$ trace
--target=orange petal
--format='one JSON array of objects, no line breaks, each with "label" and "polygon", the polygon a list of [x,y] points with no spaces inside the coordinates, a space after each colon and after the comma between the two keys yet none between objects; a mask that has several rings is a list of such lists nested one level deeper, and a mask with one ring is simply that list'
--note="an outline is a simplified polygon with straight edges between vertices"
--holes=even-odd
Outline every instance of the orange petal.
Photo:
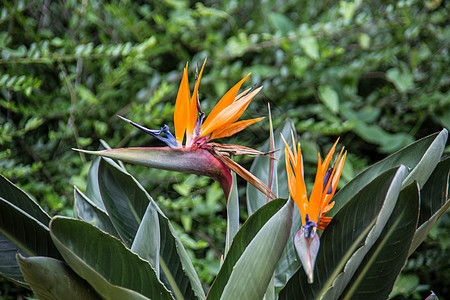
[{"label": "orange petal", "polygon": [[314,184],[313,189],[310,196],[309,203],[308,212],[310,220],[317,222],[319,215],[321,206],[323,189],[323,178],[325,173],[323,172],[322,172],[320,155],[319,153],[317,171]]},{"label": "orange petal", "polygon": [[325,203],[328,203],[334,195],[340,178],[341,173],[343,169],[344,164],[346,157],[347,152],[344,152],[344,153],[341,159],[341,156],[344,150],[344,148],[342,148],[338,160],[339,162],[335,170],[335,172],[331,179],[332,181],[332,183],[333,189],[331,194],[327,194],[325,198]]},{"label": "orange petal", "polygon": [[198,99],[198,92],[199,84],[201,79],[202,73],[206,63],[206,59],[205,59],[201,69],[198,77],[196,81],[192,96],[192,99],[190,100],[189,117],[187,128],[188,134],[192,134],[194,130],[197,121],[198,113],[198,109],[197,105]]},{"label": "orange petal", "polygon": [[189,113],[189,108],[190,94],[189,87],[187,71],[188,65],[187,63],[184,70],[183,75],[178,92],[174,112],[174,118],[175,136],[178,143],[181,146],[187,126],[188,119]]},{"label": "orange petal", "polygon": [[322,166],[322,172],[326,172],[326,171],[334,153],[336,147],[339,140],[339,138],[338,138],[330,150],[325,158],[323,163]]},{"label": "orange petal", "polygon": [[317,229],[318,229],[323,231],[327,226],[330,222],[332,218],[330,217],[321,217],[318,223],[318,225]]},{"label": "orange petal", "polygon": [[211,139],[217,139],[219,138],[231,136],[238,132],[255,123],[265,118],[263,117],[259,117],[261,118],[256,118],[248,120],[241,121],[230,124],[220,129],[213,132],[212,135]]},{"label": "orange petal", "polygon": [[[305,218],[308,207],[308,202],[305,183],[304,184],[302,165],[302,159],[301,155],[300,148],[293,154],[289,146],[282,135],[281,136],[285,145],[285,161],[288,180],[289,191],[292,198],[293,198],[299,209],[303,224],[305,224]],[[299,156],[295,155],[299,153]],[[294,148],[295,151],[295,145]]]},{"label": "orange petal", "polygon": [[215,106],[204,122],[203,125],[205,128],[209,126],[214,120],[223,110],[234,102],[237,94],[240,88],[243,83],[248,77],[251,74],[249,73],[227,92]]},{"label": "orange petal", "polygon": [[222,110],[219,115],[216,116],[211,122],[207,123],[205,122],[202,126],[201,132],[201,136],[206,136],[219,128],[223,127],[236,121],[243,113],[247,107],[254,96],[260,91],[262,86],[251,93],[243,97],[239,100],[233,103]]},{"label": "orange petal", "polygon": [[247,94],[251,89],[252,88],[249,88],[245,90],[236,96],[235,101],[239,100],[241,98]]}]

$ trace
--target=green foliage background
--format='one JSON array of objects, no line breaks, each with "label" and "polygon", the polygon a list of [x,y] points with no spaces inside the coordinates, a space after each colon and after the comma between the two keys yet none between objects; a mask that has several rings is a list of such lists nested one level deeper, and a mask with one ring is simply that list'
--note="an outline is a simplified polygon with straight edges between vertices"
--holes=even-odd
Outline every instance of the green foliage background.
[{"label": "green foliage background", "polygon": [[[208,59],[200,90],[203,109],[208,112],[223,94],[248,72],[253,72],[246,86],[263,85],[264,89],[253,101],[245,115],[249,118],[267,115],[267,103],[271,104],[275,128],[287,117],[292,118],[300,134],[306,165],[306,176],[312,181],[318,151],[324,152],[339,135],[349,154],[342,177],[343,184],[366,167],[418,138],[450,126],[450,79],[448,75],[450,29],[448,25],[449,4],[442,1],[293,1],[194,1],[176,0],[154,1],[49,1],[3,0],[0,10],[0,172],[32,195],[52,214],[72,215],[73,184],[83,190],[90,157],[71,151],[72,147],[95,150],[104,138],[112,147],[161,145],[157,141],[116,118],[117,113],[155,130],[165,123],[172,127],[173,108],[182,70],[189,61],[191,84],[194,77],[194,65]],[[203,282],[210,284],[219,267],[218,258],[223,248],[225,233],[224,200],[219,187],[208,179],[131,166],[127,166],[158,202],[179,231]],[[448,295],[449,270],[450,216],[446,214],[427,240],[409,260],[394,292],[398,298],[421,299],[432,289],[439,295]],[[226,141],[258,148],[268,136],[268,123],[266,119]],[[25,292],[0,281],[1,295],[12,299]],[[249,168],[252,158],[240,158],[239,162]],[[244,185],[241,181],[240,195],[245,196]],[[242,216],[247,214],[242,196]]]}]

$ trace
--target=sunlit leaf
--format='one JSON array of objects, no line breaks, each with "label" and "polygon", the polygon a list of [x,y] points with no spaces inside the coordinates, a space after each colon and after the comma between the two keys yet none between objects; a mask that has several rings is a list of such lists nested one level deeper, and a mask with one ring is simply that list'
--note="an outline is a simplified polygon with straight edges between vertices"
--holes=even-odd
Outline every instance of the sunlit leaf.
[{"label": "sunlit leaf", "polygon": [[[139,231],[143,219],[150,204],[157,209],[160,233],[159,271],[161,280],[176,296],[182,293],[186,299],[200,299],[204,298],[204,294],[200,281],[190,260],[184,248],[169,221],[162,212],[155,204],[150,196],[134,177],[124,171],[123,169],[109,163],[102,159],[99,165],[99,184],[101,196],[112,222],[122,238],[129,247],[136,246],[144,243],[147,241],[136,241],[136,235]],[[145,234],[141,236],[148,238],[147,242],[151,242],[155,236]],[[144,223],[142,230],[147,226],[157,226]],[[149,218],[146,222],[157,221],[153,218]]]},{"label": "sunlit leaf", "polygon": [[129,250],[117,239],[101,231],[94,226],[83,221],[64,217],[55,217],[50,224],[51,235],[53,240],[68,264],[78,275],[84,279],[103,297],[109,299],[148,299],[173,299],[170,293],[157,278],[155,272],[148,263]]},{"label": "sunlit leaf", "polygon": [[[283,242],[284,234],[289,234],[292,218],[289,211],[293,209],[292,201],[287,205],[285,199],[276,199],[262,207],[249,217],[245,223],[241,227],[234,239],[229,251],[221,268],[207,295],[207,299],[219,299],[223,293],[226,286],[228,284],[235,267],[244,254],[246,250],[266,224],[266,233],[281,233],[279,237],[275,238],[266,236],[264,241],[265,245],[261,245],[262,241],[260,237],[256,243],[266,252],[268,246],[276,248],[276,251],[280,251],[280,256],[286,241]],[[267,276],[264,272],[268,272],[267,268],[271,268],[271,264],[276,263],[279,257],[260,256],[256,255],[252,258],[245,258],[251,260],[256,260],[260,262],[260,269],[256,271],[249,269],[244,272],[243,270],[239,271],[239,275],[235,275],[235,280],[241,276],[242,282],[236,285],[236,288],[246,289],[249,280],[253,280],[252,287],[257,288],[253,285],[259,285],[258,288],[262,288],[262,295],[258,298],[261,299],[267,287],[273,272],[273,269],[268,277],[267,282],[255,280],[253,274],[260,273],[256,276]],[[267,225],[272,216],[279,212],[285,217],[284,221],[277,218],[276,224],[271,225]],[[276,227],[286,221],[290,224],[283,229]],[[282,239],[281,243],[277,243],[277,239]],[[240,296],[238,299],[248,299]],[[277,232],[278,229],[284,232]],[[264,260],[259,259],[265,257]],[[247,275],[252,274],[252,277]],[[233,295],[231,293],[226,295]]]}]

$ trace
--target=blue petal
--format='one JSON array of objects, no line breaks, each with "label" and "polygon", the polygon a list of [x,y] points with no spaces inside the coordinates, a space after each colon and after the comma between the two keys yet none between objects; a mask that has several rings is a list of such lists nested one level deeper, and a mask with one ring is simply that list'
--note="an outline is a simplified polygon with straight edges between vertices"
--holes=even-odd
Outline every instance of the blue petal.
[{"label": "blue petal", "polygon": [[[170,148],[178,148],[178,144],[176,139],[171,133],[168,126],[164,125],[160,130],[152,130],[145,127],[125,118],[119,115],[117,115],[118,117],[134,126],[143,131],[153,136],[167,144]],[[162,136],[163,132],[165,135],[165,137]]]}]

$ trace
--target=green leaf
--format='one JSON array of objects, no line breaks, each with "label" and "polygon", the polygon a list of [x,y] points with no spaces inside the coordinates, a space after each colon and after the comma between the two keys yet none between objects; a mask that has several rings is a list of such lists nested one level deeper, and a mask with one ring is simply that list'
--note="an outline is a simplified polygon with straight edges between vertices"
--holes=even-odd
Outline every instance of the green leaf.
[{"label": "green leaf", "polygon": [[32,257],[26,258],[18,253],[17,258],[21,270],[24,275],[24,277],[31,287],[35,295],[40,299],[56,300],[60,299],[71,300],[85,299],[88,300],[101,298],[89,284],[75,273],[68,265],[59,260],[47,257]]},{"label": "green leaf", "polygon": [[[105,211],[105,208],[101,198],[99,186],[98,181],[98,169],[101,157],[95,157],[90,166],[87,178],[86,195],[99,209]],[[101,146],[99,150],[109,150],[112,148],[104,141],[100,139]],[[117,163],[111,159],[104,158],[107,162],[113,165],[117,165]],[[119,161],[118,167],[122,167],[125,171],[123,164]]]},{"label": "green leaf", "polygon": [[231,245],[232,240],[239,229],[239,199],[237,185],[236,174],[233,172],[231,172],[232,176],[232,184],[230,193],[227,200],[227,222],[226,233],[225,252],[225,256],[228,251]]},{"label": "green leaf", "polygon": [[144,215],[149,202],[149,198],[144,190],[137,182],[134,178],[116,165],[111,164],[102,158],[99,163],[98,172],[98,180],[101,197],[107,212],[110,218],[121,238],[128,247],[131,247],[140,223]]},{"label": "green leaf", "polygon": [[336,299],[347,285],[366,254],[378,238],[393,210],[397,200],[403,181],[406,176],[406,169],[403,165],[398,168],[392,169],[380,175],[353,196],[331,221],[321,236],[320,247],[317,257],[313,284],[308,284],[304,269],[299,269],[280,293],[279,299],[328,299]]},{"label": "green leaf", "polygon": [[427,181],[421,190],[420,216],[418,226],[420,226],[429,220],[437,211],[443,207],[446,202],[450,199],[450,156],[440,161]]},{"label": "green leaf", "polygon": [[419,191],[416,183],[412,183],[400,192],[398,201],[390,218],[377,241],[372,247],[358,268],[355,274],[339,299],[363,299],[367,300],[374,299],[387,299],[393,287],[395,280],[402,269],[408,254],[408,250],[414,235],[418,218],[419,206]]},{"label": "green leaf", "polygon": [[[294,202],[290,199],[281,209],[266,222],[245,248],[245,250],[233,266],[233,268],[221,295],[220,299],[228,300],[240,299],[255,300],[259,300],[263,297],[272,278],[276,266],[288,239],[292,223],[292,219],[294,208]],[[212,297],[209,299],[218,299]]]},{"label": "green leaf", "polygon": [[47,226],[23,210],[6,200],[0,197],[0,273],[6,277],[21,284],[26,284],[18,265],[15,255],[18,251],[24,255],[29,256],[39,255],[44,256],[48,256],[56,258],[61,258],[60,254],[51,240]]},{"label": "green leaf", "polygon": [[330,109],[333,113],[337,113],[339,110],[339,97],[338,93],[330,86],[328,85],[322,85],[318,87],[318,92],[320,100],[324,103],[326,107]]},{"label": "green leaf", "polygon": [[[286,119],[275,131],[273,135],[274,139],[274,148],[276,151],[272,155],[275,159],[273,161],[274,177],[270,187],[277,197],[282,198],[289,198],[289,193],[285,163],[285,159],[284,142],[282,141],[281,134],[284,136],[288,144],[292,147],[291,131],[295,138],[297,134],[292,120]],[[284,286],[289,279],[296,271],[300,265],[294,246],[294,236],[301,225],[300,215],[298,210],[294,209],[293,221],[290,236],[282,255],[277,265],[275,272],[275,286]],[[250,172],[260,179],[269,187],[270,169],[271,159],[265,156],[259,156],[254,159]],[[247,184],[247,206],[249,214],[251,214],[266,203],[266,196],[255,188],[251,184]],[[261,151],[266,152],[270,151],[270,137],[261,148]]]},{"label": "green leaf", "polygon": [[0,197],[1,197],[30,215],[43,224],[48,226],[50,220],[50,216],[30,197],[23,191],[2,175],[0,175]]},{"label": "green leaf", "polygon": [[159,260],[161,239],[160,236],[160,232],[158,215],[156,205],[152,200],[148,206],[141,223],[138,229],[132,245],[131,250],[145,260],[147,260],[152,265],[155,270],[157,277],[160,278],[160,265]]},{"label": "green leaf", "polygon": [[188,255],[184,247],[166,216],[158,209],[159,225],[161,237],[160,254],[159,258],[160,266],[161,279],[172,292],[173,292],[176,299],[205,299],[205,295],[200,280]]},{"label": "green leaf", "polygon": [[67,263],[78,275],[87,281],[103,297],[109,299],[148,299],[173,299],[170,293],[158,279],[150,264],[140,258],[125,247],[120,241],[90,224],[79,220],[63,217],[54,217],[49,225],[52,238]]},{"label": "green leaf", "polygon": [[[160,246],[159,260],[161,280],[174,294],[177,298],[181,294],[176,291],[180,291],[186,299],[191,299],[204,298],[204,293],[200,281],[190,260],[181,242],[177,236],[169,221],[159,209],[145,190],[137,181],[136,179],[122,169],[102,159],[99,165],[99,180],[100,192],[107,211],[110,217],[112,222],[122,238],[129,247],[140,247],[138,243],[150,242],[154,236],[148,235],[146,240],[137,242],[136,238],[141,225],[143,226],[143,232],[147,232],[145,228],[151,225],[146,223],[154,221],[156,219],[149,217],[143,225],[142,222],[150,203],[157,208],[159,225],[153,224],[152,226],[159,226],[160,232]],[[138,236],[142,237],[141,232]]]},{"label": "green leaf", "polygon": [[386,78],[393,83],[397,90],[402,93],[408,92],[414,88],[414,79],[410,71],[405,68],[400,69],[396,68],[391,68],[393,69],[389,69],[386,73]]},{"label": "green leaf", "polygon": [[111,221],[109,217],[104,210],[100,208],[92,201],[88,198],[79,190],[75,186],[74,191],[74,211],[75,209],[74,215],[79,218],[87,222],[92,224],[102,230],[109,233],[114,236],[120,238],[120,237]]},{"label": "green leaf", "polygon": [[382,173],[392,168],[402,164],[406,166],[412,175],[408,176],[406,183],[410,183],[417,179],[419,186],[422,186],[431,173],[434,168],[430,170],[430,166],[424,162],[433,164],[438,162],[442,154],[443,148],[446,142],[448,133],[445,128],[441,132],[430,135],[413,143],[393,154],[381,161],[369,167],[359,174],[342,188],[334,197],[335,204],[333,208],[327,215],[331,216],[335,215],[345,204],[350,199],[370,182]]},{"label": "green leaf", "polygon": [[268,20],[270,24],[275,30],[285,34],[294,29],[296,27],[295,26],[291,20],[282,14],[275,12],[270,12],[268,16]]},{"label": "green leaf", "polygon": [[420,188],[422,188],[438,164],[444,151],[448,136],[448,131],[444,128],[438,135],[431,145],[428,148],[419,162],[410,173],[403,184],[405,186],[417,180]]},{"label": "green leaf", "polygon": [[[220,270],[209,291],[207,297],[209,299],[219,299],[230,277],[234,267],[242,255],[245,250],[268,220],[278,212],[286,203],[286,199],[275,199],[263,206],[250,216],[242,226],[235,236],[229,251]],[[269,244],[273,244],[272,240]]]},{"label": "green leaf", "polygon": [[411,255],[423,241],[428,233],[437,221],[447,210],[450,206],[450,157],[443,160],[439,163],[421,191],[421,202],[420,209],[419,226],[417,229],[408,255]]},{"label": "green leaf", "polygon": [[305,52],[308,57],[314,60],[318,60],[320,58],[319,49],[319,45],[316,37],[312,35],[305,35],[307,36],[303,36],[299,39],[299,43],[302,48]]}]

